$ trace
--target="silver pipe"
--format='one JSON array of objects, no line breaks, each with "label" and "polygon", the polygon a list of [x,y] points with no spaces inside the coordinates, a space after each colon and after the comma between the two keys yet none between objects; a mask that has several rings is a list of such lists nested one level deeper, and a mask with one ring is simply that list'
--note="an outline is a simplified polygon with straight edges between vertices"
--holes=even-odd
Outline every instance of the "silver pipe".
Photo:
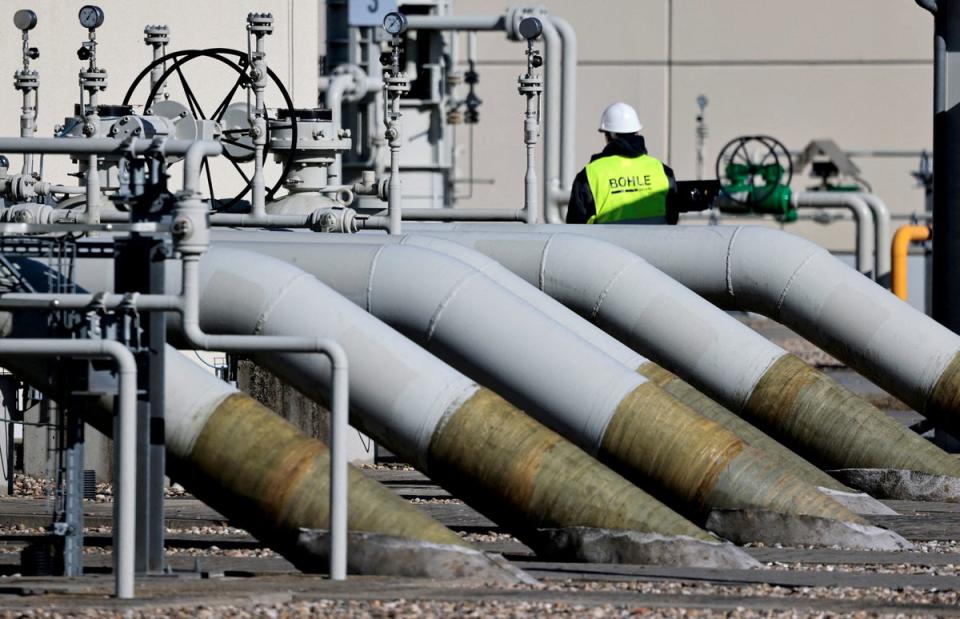
[{"label": "silver pipe", "polygon": [[[348,88],[354,84],[354,78],[351,72],[331,76],[324,94],[324,103],[331,111],[333,128],[336,133],[342,129],[342,109],[344,96]],[[328,169],[328,179],[331,184],[338,184],[342,182],[342,154],[337,152],[333,161]]]},{"label": "silver pipe", "polygon": [[[514,210],[507,208],[470,208],[448,209],[424,208],[404,208],[402,212],[404,221],[498,221],[521,222],[526,221],[527,214],[525,209]],[[370,214],[371,217],[381,217],[387,215],[387,211],[376,211]]]},{"label": "silver pipe", "polygon": [[874,246],[876,265],[875,280],[889,288],[890,283],[891,263],[890,245],[892,241],[891,230],[891,213],[885,202],[876,194],[866,192],[858,194],[871,210],[873,217],[875,241]]},{"label": "silver pipe", "polygon": [[958,429],[960,378],[960,337],[843,264],[823,248],[801,238],[780,231],[750,226],[599,226],[579,225],[522,227],[508,224],[419,224],[410,226],[419,230],[464,230],[562,232],[586,235],[612,242],[633,252],[723,309],[758,312],[786,325],[858,371],[942,427]]},{"label": "silver pipe", "polygon": [[442,16],[422,15],[407,15],[408,27],[411,30],[475,31],[486,31],[505,30],[506,24],[504,15],[472,16],[462,16],[446,15]]},{"label": "silver pipe", "polygon": [[120,599],[131,599],[135,597],[134,580],[136,525],[137,417],[136,405],[137,391],[137,365],[134,357],[128,348],[116,341],[99,340],[45,339],[21,339],[1,338],[0,343],[0,356],[85,357],[110,357],[115,362],[118,376],[118,431],[116,436],[118,459],[116,466],[116,498],[114,506],[116,525],[113,532],[115,584],[115,596]]},{"label": "silver pipe", "polygon": [[87,164],[88,168],[85,178],[86,210],[86,223],[96,224],[100,222],[100,183],[98,157],[96,154],[89,155]]},{"label": "silver pipe", "polygon": [[[559,218],[559,210],[547,207],[560,190],[561,176],[561,134],[564,128],[561,123],[562,119],[561,106],[561,91],[563,43],[557,29],[552,20],[546,18],[541,20],[545,45],[545,72],[544,117],[545,130],[543,140],[544,159],[543,198],[544,209],[543,220],[549,223],[563,223]],[[573,130],[572,126],[566,129]]]},{"label": "silver pipe", "polygon": [[561,37],[563,50],[562,59],[562,112],[561,126],[563,130],[560,135],[561,147],[560,170],[560,185],[552,198],[545,198],[546,220],[550,223],[564,223],[559,208],[568,201],[576,171],[576,151],[575,128],[577,123],[576,112],[576,82],[578,57],[576,32],[566,19],[551,15],[550,19]]},{"label": "silver pipe", "polygon": [[[866,202],[859,194],[844,192],[797,192],[792,194],[791,199],[792,205],[797,208],[818,208],[827,207],[846,208],[853,213],[856,224],[856,267],[859,272],[872,279],[876,276],[875,262],[871,257],[870,247],[874,236],[873,231],[872,212]],[[880,252],[881,248],[877,247],[875,251]]]}]

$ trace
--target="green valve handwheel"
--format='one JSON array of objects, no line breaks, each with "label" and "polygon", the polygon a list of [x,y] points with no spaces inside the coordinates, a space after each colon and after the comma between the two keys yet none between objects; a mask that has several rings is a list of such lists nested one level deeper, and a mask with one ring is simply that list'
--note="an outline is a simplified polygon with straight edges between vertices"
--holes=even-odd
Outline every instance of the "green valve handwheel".
[{"label": "green valve handwheel", "polygon": [[785,146],[775,138],[763,135],[737,137],[724,146],[716,160],[716,175],[721,184],[721,192],[725,199],[721,208],[722,212],[770,214],[783,222],[796,221],[796,210],[792,207],[790,184],[793,172],[792,160]]}]

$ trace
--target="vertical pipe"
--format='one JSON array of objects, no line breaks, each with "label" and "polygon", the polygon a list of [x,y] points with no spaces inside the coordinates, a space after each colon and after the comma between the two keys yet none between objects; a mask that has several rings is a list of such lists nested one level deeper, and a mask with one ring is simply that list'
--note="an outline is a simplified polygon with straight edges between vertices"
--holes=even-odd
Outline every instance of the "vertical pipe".
[{"label": "vertical pipe", "polygon": [[562,82],[561,137],[560,180],[559,193],[555,194],[556,199],[545,198],[545,208],[551,211],[550,216],[556,218],[557,222],[563,222],[558,205],[567,202],[576,172],[576,110],[577,40],[575,30],[565,19],[552,15],[551,20],[560,35],[563,49],[561,63]]},{"label": "vertical pipe", "polygon": [[87,216],[87,223],[100,223],[100,181],[98,165],[98,155],[92,154],[88,156],[88,165],[85,182],[86,186]]},{"label": "vertical pipe", "polygon": [[330,447],[331,469],[330,492],[330,579],[343,581],[346,577],[347,555],[347,519],[348,493],[347,462],[345,442],[347,437],[349,380],[346,354],[341,349],[330,355],[332,370],[331,407],[331,432]]},{"label": "vertical pipe", "polygon": [[544,220],[548,223],[561,223],[558,210],[549,208],[550,196],[557,194],[560,183],[560,138],[563,128],[561,124],[561,114],[560,89],[561,73],[562,43],[556,27],[551,20],[546,18],[542,20],[545,47],[545,68],[544,123],[545,127],[543,143],[544,157],[543,168],[544,166],[543,188]]},{"label": "vertical pipe", "polygon": [[911,242],[926,241],[931,237],[931,229],[926,226],[901,226],[895,234],[891,246],[891,260],[892,264],[891,275],[891,292],[904,301],[908,301],[908,255]]},{"label": "vertical pipe", "polygon": [[880,284],[886,287],[889,283],[891,268],[890,255],[886,250],[891,240],[890,232],[891,226],[891,217],[889,209],[883,200],[874,194],[865,192],[858,195],[866,204],[872,213],[874,226],[875,280]]}]

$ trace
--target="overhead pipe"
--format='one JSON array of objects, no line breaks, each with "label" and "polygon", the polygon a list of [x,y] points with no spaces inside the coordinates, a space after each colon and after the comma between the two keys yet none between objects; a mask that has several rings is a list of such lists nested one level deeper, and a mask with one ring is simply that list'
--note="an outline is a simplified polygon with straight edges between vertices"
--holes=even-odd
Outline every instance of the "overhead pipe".
[{"label": "overhead pipe", "polygon": [[891,260],[892,264],[891,277],[891,292],[904,301],[908,301],[908,265],[907,261],[911,243],[927,241],[932,237],[930,226],[917,226],[909,225],[898,228],[893,238],[891,246]]},{"label": "overhead pipe", "polygon": [[[353,424],[481,511],[535,545],[535,529],[577,526],[634,530],[710,540],[710,536],[552,432],[529,419],[492,392],[477,385],[299,269],[269,257],[236,250],[212,249],[201,262],[201,320],[205,330],[265,335],[337,338],[352,360],[350,387]],[[330,380],[330,363],[316,355],[257,352],[253,358],[313,399],[323,403]],[[103,278],[92,271],[78,266],[79,277]]]},{"label": "overhead pipe", "polygon": [[[775,230],[746,226],[675,227],[663,226],[541,226],[520,228],[525,231],[574,233],[603,239],[636,253],[667,274],[724,309],[758,312],[782,323],[872,380],[947,431],[960,436],[960,337],[849,268],[823,248],[794,235]],[[474,224],[418,224],[417,230],[507,230],[510,225]]]},{"label": "overhead pipe", "polygon": [[[457,243],[433,236],[407,235],[400,237],[358,235],[339,238],[336,242],[378,245],[398,243],[433,250],[452,257],[473,267],[541,312],[632,371],[636,371],[659,385],[670,394],[694,410],[728,429],[751,445],[760,449],[776,460],[785,464],[805,480],[817,486],[844,492],[851,490],[735,414],[709,398],[678,377],[626,346],[486,255]],[[289,236],[272,233],[247,234],[221,230],[214,235],[218,242],[269,253],[268,243],[283,243],[291,246],[282,254],[299,263],[297,256],[307,255],[319,240],[289,240]]]},{"label": "overhead pipe", "polygon": [[663,499],[679,500],[685,512],[704,519],[712,509],[747,508],[810,515],[856,523],[857,517],[730,432],[680,404],[642,376],[623,366],[466,264],[431,251],[400,245],[339,244],[334,242],[313,244],[308,254],[295,247],[257,245],[259,251],[288,257],[355,302],[481,383],[489,385],[535,417]]},{"label": "overhead pipe", "polygon": [[[874,280],[877,272],[876,264],[872,257],[870,244],[874,236],[873,215],[867,203],[860,194],[845,192],[808,192],[794,192],[791,197],[792,206],[796,208],[816,208],[831,207],[848,209],[853,213],[856,229],[855,252],[856,270]],[[879,256],[879,244],[875,250]]]},{"label": "overhead pipe", "polygon": [[[671,370],[751,423],[824,468],[896,468],[960,476],[960,463],[862,399],[690,291],[630,251],[610,243],[580,235],[565,234],[457,232],[443,237],[483,252],[634,349]],[[650,374],[656,380],[668,380],[651,367]],[[548,228],[562,231],[572,226]],[[631,226],[631,234],[641,227]]]}]

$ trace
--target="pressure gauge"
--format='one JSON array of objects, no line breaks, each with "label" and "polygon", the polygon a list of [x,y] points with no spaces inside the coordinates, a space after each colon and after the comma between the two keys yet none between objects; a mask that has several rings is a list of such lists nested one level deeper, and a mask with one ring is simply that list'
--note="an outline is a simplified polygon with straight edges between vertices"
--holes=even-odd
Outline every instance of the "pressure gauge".
[{"label": "pressure gauge", "polygon": [[383,26],[384,30],[389,34],[393,36],[398,36],[407,30],[408,24],[408,20],[404,14],[397,12],[390,12],[384,17]]},{"label": "pressure gauge", "polygon": [[708,98],[704,95],[699,95],[696,100],[697,104],[702,112],[708,104]]},{"label": "pressure gauge", "polygon": [[542,22],[537,17],[527,17],[521,21],[518,28],[519,32],[525,39],[530,40],[535,39],[541,35],[543,30]]},{"label": "pressure gauge", "polygon": [[13,20],[16,28],[22,31],[28,31],[34,28],[37,24],[37,15],[34,11],[27,9],[22,9],[15,12]]},{"label": "pressure gauge", "polygon": [[104,12],[100,7],[93,5],[84,5],[80,10],[78,16],[81,26],[90,30],[98,28],[103,24],[104,18]]}]

